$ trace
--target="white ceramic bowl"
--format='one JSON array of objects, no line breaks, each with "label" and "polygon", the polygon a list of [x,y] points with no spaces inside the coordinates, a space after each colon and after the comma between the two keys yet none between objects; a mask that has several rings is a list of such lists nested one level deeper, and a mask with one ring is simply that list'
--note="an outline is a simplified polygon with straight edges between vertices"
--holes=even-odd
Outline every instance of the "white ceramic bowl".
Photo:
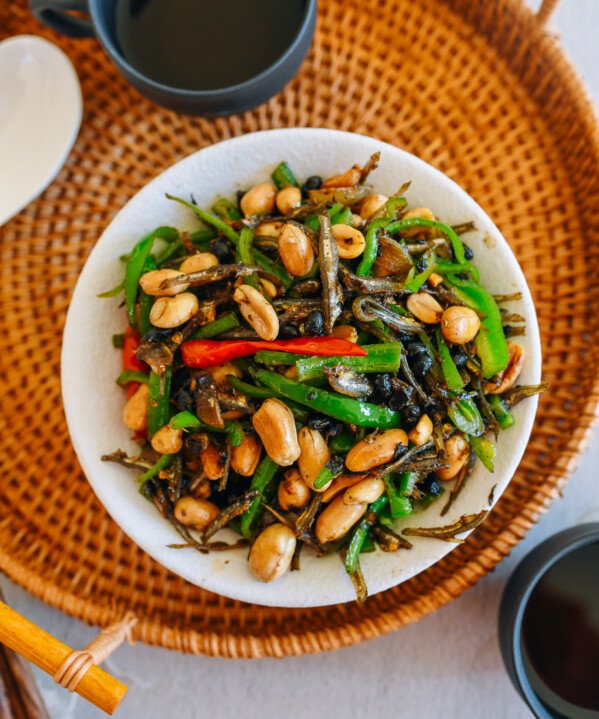
[{"label": "white ceramic bowl", "polygon": [[[167,544],[180,541],[178,534],[139,493],[133,471],[100,460],[100,455],[117,449],[136,450],[120,418],[125,396],[114,380],[120,370],[120,353],[111,347],[111,336],[124,330],[126,319],[118,299],[98,300],[96,295],[122,281],[123,266],[119,259],[141,237],[158,225],[173,225],[185,230],[198,227],[191,212],[163,197],[166,192],[186,197],[192,193],[200,206],[209,207],[217,195],[233,196],[237,190],[267,179],[274,166],[284,158],[301,179],[315,173],[328,176],[343,170],[355,162],[364,163],[374,151],[381,150],[380,167],[369,177],[376,191],[390,194],[408,179],[412,183],[406,196],[411,206],[428,206],[447,224],[473,220],[479,232],[467,235],[484,283],[492,292],[522,292],[524,298],[512,307],[526,317],[526,336],[520,339],[528,357],[520,380],[526,384],[540,381],[541,357],[538,327],[533,303],[523,275],[509,246],[483,210],[449,178],[419,159],[391,145],[356,134],[320,129],[288,129],[260,132],[221,142],[191,155],[159,175],[128,202],[105,230],[82,271],[68,313],[62,352],[62,381],[64,405],[73,443],[83,469],[101,502],[124,531],[156,560],[185,579],[208,590],[248,602],[273,606],[310,607],[353,600],[353,587],[337,555],[318,559],[307,550],[302,554],[301,571],[290,573],[271,585],[257,582],[247,569],[247,550],[202,555],[191,549],[168,549]],[[522,457],[534,420],[537,402],[535,397],[515,407],[516,425],[499,436],[495,474],[491,474],[480,464],[446,517],[439,518],[444,498],[403,523],[419,526],[436,526],[488,507],[490,490],[495,485],[494,502],[501,496]],[[413,549],[392,554],[377,551],[360,558],[370,594],[378,593],[419,573],[446,555],[455,545],[432,539],[414,538]]]}]

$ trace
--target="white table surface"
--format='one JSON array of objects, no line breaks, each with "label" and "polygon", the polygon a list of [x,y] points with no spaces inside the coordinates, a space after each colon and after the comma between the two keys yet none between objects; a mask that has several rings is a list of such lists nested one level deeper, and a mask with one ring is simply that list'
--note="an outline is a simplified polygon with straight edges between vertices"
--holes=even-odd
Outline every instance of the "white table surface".
[{"label": "white table surface", "polygon": [[[122,719],[160,719],[177,716],[192,719],[230,719],[236,715],[248,719],[267,719],[289,715],[295,718],[334,719],[373,715],[381,719],[404,717],[412,719],[480,719],[527,719],[531,714],[513,688],[503,668],[497,641],[496,622],[499,600],[507,578],[521,558],[544,538],[566,527],[586,521],[599,521],[599,491],[597,487],[597,468],[599,464],[599,441],[596,437],[563,495],[513,552],[497,569],[453,602],[423,620],[391,635],[332,653],[280,660],[225,660],[186,656],[142,645],[121,647],[106,664],[106,668],[131,686],[116,716]],[[599,103],[599,45],[595,40],[599,22],[598,0],[563,0],[550,24],[561,34],[562,43],[584,81],[597,107]],[[0,583],[9,603],[24,615],[73,647],[83,647],[97,632],[37,601],[3,577]],[[51,719],[96,719],[105,715],[78,697],[57,688],[47,676],[35,670]]]}]

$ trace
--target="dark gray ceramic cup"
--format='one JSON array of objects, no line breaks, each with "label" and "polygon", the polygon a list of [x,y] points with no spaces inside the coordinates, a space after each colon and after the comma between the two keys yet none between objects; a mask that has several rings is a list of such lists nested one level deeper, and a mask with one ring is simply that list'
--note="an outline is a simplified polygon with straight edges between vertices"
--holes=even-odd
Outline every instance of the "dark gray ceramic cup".
[{"label": "dark gray ceramic cup", "polygon": [[[128,82],[158,104],[182,113],[207,116],[225,115],[245,111],[262,103],[281,90],[288,81],[296,74],[308,51],[314,34],[317,6],[316,0],[306,0],[303,16],[293,41],[284,53],[269,67],[258,75],[234,86],[208,90],[189,90],[166,86],[151,79],[140,72],[125,59],[118,46],[115,29],[115,0],[29,0],[31,10],[40,21],[55,30],[71,37],[87,37],[96,36],[107,54]],[[72,10],[86,13],[86,18],[73,15]]]},{"label": "dark gray ceramic cup", "polygon": [[[587,545],[599,542],[599,521],[567,529],[547,539],[528,554],[515,569],[507,584],[502,598],[499,615],[499,641],[504,662],[509,675],[515,687],[537,719],[568,719],[572,717],[580,718],[589,716],[585,709],[573,714],[558,710],[548,705],[541,694],[533,688],[530,677],[533,670],[529,665],[522,647],[522,623],[527,604],[536,585],[548,570],[571,552]],[[593,712],[590,716],[599,716]]]}]

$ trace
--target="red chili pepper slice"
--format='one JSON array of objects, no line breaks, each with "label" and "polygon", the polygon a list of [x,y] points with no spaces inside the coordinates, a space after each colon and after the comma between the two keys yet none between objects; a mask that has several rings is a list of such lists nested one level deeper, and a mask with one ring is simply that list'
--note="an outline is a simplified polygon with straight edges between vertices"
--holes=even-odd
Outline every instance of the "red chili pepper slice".
[{"label": "red chili pepper slice", "polygon": [[135,352],[140,344],[140,338],[137,332],[129,325],[124,333],[122,360],[123,371],[140,371],[147,372],[147,366],[140,360],[136,357]]},{"label": "red chili pepper slice", "polygon": [[252,355],[261,350],[275,350],[298,354],[318,356],[366,356],[367,352],[358,345],[347,340],[328,337],[302,337],[286,340],[262,341],[238,340],[223,341],[213,340],[192,340],[181,345],[181,351],[184,364],[188,367],[199,368],[205,368],[218,365],[239,358]]}]

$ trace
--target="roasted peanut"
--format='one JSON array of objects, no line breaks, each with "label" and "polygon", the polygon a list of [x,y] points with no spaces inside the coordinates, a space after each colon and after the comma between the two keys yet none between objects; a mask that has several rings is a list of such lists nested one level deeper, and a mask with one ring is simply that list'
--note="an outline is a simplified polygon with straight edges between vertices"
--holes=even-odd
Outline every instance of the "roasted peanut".
[{"label": "roasted peanut", "polygon": [[362,217],[358,214],[353,213],[355,214],[352,214],[350,223],[352,227],[356,228],[360,228],[363,222],[363,221]]},{"label": "roasted peanut", "polygon": [[347,325],[338,325],[333,328],[332,332],[332,336],[336,338],[343,339],[356,343],[358,339],[358,332],[353,326]]},{"label": "roasted peanut", "polygon": [[484,383],[483,391],[488,394],[500,394],[506,391],[512,387],[520,374],[523,367],[525,356],[524,350],[521,345],[508,341],[508,363],[505,369],[496,376],[499,380],[499,385],[489,381]]},{"label": "roasted peanut", "polygon": [[264,237],[271,237],[277,239],[285,223],[281,220],[266,220],[259,223],[256,227],[255,232],[255,236]]},{"label": "roasted peanut", "polygon": [[361,231],[355,228],[345,224],[337,224],[332,226],[332,232],[337,245],[338,254],[341,259],[354,259],[363,253],[365,246],[365,238]]},{"label": "roasted peanut", "polygon": [[298,469],[293,468],[284,473],[284,480],[279,483],[277,496],[280,507],[285,511],[291,509],[304,507],[309,501],[311,494],[310,489],[303,480]]},{"label": "roasted peanut", "polygon": [[207,368],[206,370],[213,378],[218,387],[227,387],[228,383],[226,379],[227,375],[232,375],[240,379],[243,377],[243,371],[231,362],[228,362],[223,364]]},{"label": "roasted peanut", "polygon": [[272,460],[281,466],[289,466],[297,460],[301,453],[294,418],[290,409],[281,400],[270,398],[264,401],[259,409],[253,416],[252,420],[254,428],[260,437],[267,453]]},{"label": "roasted peanut", "polygon": [[369,504],[373,502],[381,496],[385,490],[385,485],[383,479],[376,477],[369,477],[353,485],[347,489],[343,495],[343,500],[345,504],[354,504],[365,503]]},{"label": "roasted peanut", "polygon": [[261,445],[252,434],[244,434],[242,441],[237,447],[233,447],[231,453],[231,466],[234,471],[243,476],[252,476],[259,462],[261,451]]},{"label": "roasted peanut", "polygon": [[441,328],[443,335],[447,341],[456,344],[464,344],[473,340],[480,328],[480,320],[475,311],[467,307],[459,306],[451,306],[444,310],[441,320]]},{"label": "roasted peanut", "polygon": [[437,286],[443,282],[443,277],[437,273],[433,272],[428,278],[428,284],[433,288],[437,287]]},{"label": "roasted peanut", "polygon": [[276,198],[276,205],[281,214],[285,215],[289,213],[294,209],[298,208],[301,204],[301,190],[296,187],[288,186],[278,191]]},{"label": "roasted peanut", "polygon": [[387,196],[380,194],[372,194],[365,197],[360,204],[360,211],[362,216],[368,219],[372,215],[384,205],[389,199]]},{"label": "roasted peanut", "polygon": [[298,376],[297,368],[295,365],[291,365],[285,370],[284,375],[287,378],[296,380]]},{"label": "roasted peanut", "polygon": [[409,432],[408,437],[415,445],[420,446],[424,445],[431,439],[433,431],[433,424],[430,418],[427,414],[423,414],[414,428]]},{"label": "roasted peanut", "polygon": [[140,278],[139,283],[143,291],[147,294],[153,296],[174,296],[183,292],[190,286],[187,284],[176,285],[165,289],[161,289],[162,282],[166,280],[181,276],[187,272],[171,269],[160,269],[144,273]]},{"label": "roasted peanut", "polygon": [[293,276],[300,277],[306,274],[312,269],[314,262],[314,253],[311,242],[305,232],[295,225],[287,222],[284,226],[278,239],[278,245],[280,257],[287,271]]},{"label": "roasted peanut", "polygon": [[220,260],[212,253],[208,252],[200,252],[193,255],[188,256],[181,264],[179,268],[180,271],[186,274],[202,271],[218,265]]},{"label": "roasted peanut", "polygon": [[141,383],[136,391],[128,400],[123,410],[122,416],[124,425],[129,429],[133,431],[142,431],[147,428],[148,412],[148,402],[149,392],[147,383]]},{"label": "roasted peanut", "polygon": [[322,512],[317,519],[315,527],[315,533],[318,540],[321,544],[338,540],[347,534],[352,527],[360,520],[367,510],[368,503],[349,504],[345,504],[343,496],[337,496]]},{"label": "roasted peanut", "polygon": [[226,455],[213,444],[209,443],[200,453],[200,461],[204,473],[210,481],[216,481],[221,479],[224,475],[226,460]]},{"label": "roasted peanut", "polygon": [[150,311],[150,322],[157,327],[167,329],[178,327],[188,321],[195,315],[199,308],[198,298],[190,292],[185,292],[174,297],[159,297],[154,303]]},{"label": "roasted peanut", "polygon": [[219,508],[211,502],[201,498],[189,496],[183,496],[175,503],[174,514],[175,518],[181,524],[197,531],[202,531],[208,527],[220,513]]},{"label": "roasted peanut", "polygon": [[432,295],[424,292],[418,292],[409,296],[406,302],[407,309],[418,319],[426,324],[435,324],[441,321],[443,313],[443,308]]},{"label": "roasted peanut", "polygon": [[244,194],[240,202],[240,207],[245,217],[251,217],[270,213],[274,209],[277,190],[273,184],[266,182],[256,185]]},{"label": "roasted peanut", "polygon": [[183,430],[171,428],[169,425],[165,425],[154,434],[151,439],[151,445],[154,450],[161,454],[175,454],[181,450],[183,444],[182,440]]},{"label": "roasted peanut", "polygon": [[263,340],[273,340],[277,337],[279,330],[279,320],[276,311],[259,291],[249,285],[244,284],[236,288],[232,298],[238,303],[241,314]]},{"label": "roasted peanut", "polygon": [[361,178],[361,169],[359,165],[355,164],[348,170],[343,173],[328,178],[322,185],[323,188],[334,188],[353,187],[357,185]]},{"label": "roasted peanut", "polygon": [[[322,469],[330,458],[330,452],[323,436],[318,430],[312,429],[307,426],[303,426],[298,433],[298,440],[301,451],[298,461],[298,465],[301,476],[303,480],[310,488],[314,489],[313,483]],[[314,491],[323,491],[330,485],[328,484],[323,487]]]},{"label": "roasted peanut", "polygon": [[[406,212],[401,219],[406,220],[417,218],[421,218],[429,220],[434,220],[434,213],[428,208],[420,207],[418,208],[414,208]],[[406,237],[411,237],[422,233],[426,234],[430,234],[430,228],[426,227],[414,227],[403,231],[402,234]]]},{"label": "roasted peanut", "polygon": [[408,445],[408,438],[406,432],[401,429],[391,429],[377,434],[372,434],[368,436],[363,440],[355,445],[349,452],[346,458],[345,463],[348,469],[353,472],[360,472],[365,471],[377,466],[383,465],[392,460],[399,444],[406,446]]},{"label": "roasted peanut", "polygon": [[470,453],[470,446],[464,437],[460,434],[454,434],[445,441],[445,450],[447,467],[436,470],[436,476],[441,480],[449,480],[454,479],[468,461]]},{"label": "roasted peanut", "polygon": [[366,478],[367,474],[342,474],[335,478],[325,491],[321,495],[321,501],[325,504],[329,502],[338,494],[345,489],[354,485]]},{"label": "roasted peanut", "polygon": [[271,582],[281,577],[289,568],[296,546],[296,537],[292,530],[282,523],[276,523],[269,526],[260,533],[252,545],[249,556],[249,567],[253,574],[260,580],[264,582]]},{"label": "roasted peanut", "polygon": [[277,295],[277,289],[273,282],[267,279],[263,278],[259,278],[259,281],[265,296],[273,300]]}]

